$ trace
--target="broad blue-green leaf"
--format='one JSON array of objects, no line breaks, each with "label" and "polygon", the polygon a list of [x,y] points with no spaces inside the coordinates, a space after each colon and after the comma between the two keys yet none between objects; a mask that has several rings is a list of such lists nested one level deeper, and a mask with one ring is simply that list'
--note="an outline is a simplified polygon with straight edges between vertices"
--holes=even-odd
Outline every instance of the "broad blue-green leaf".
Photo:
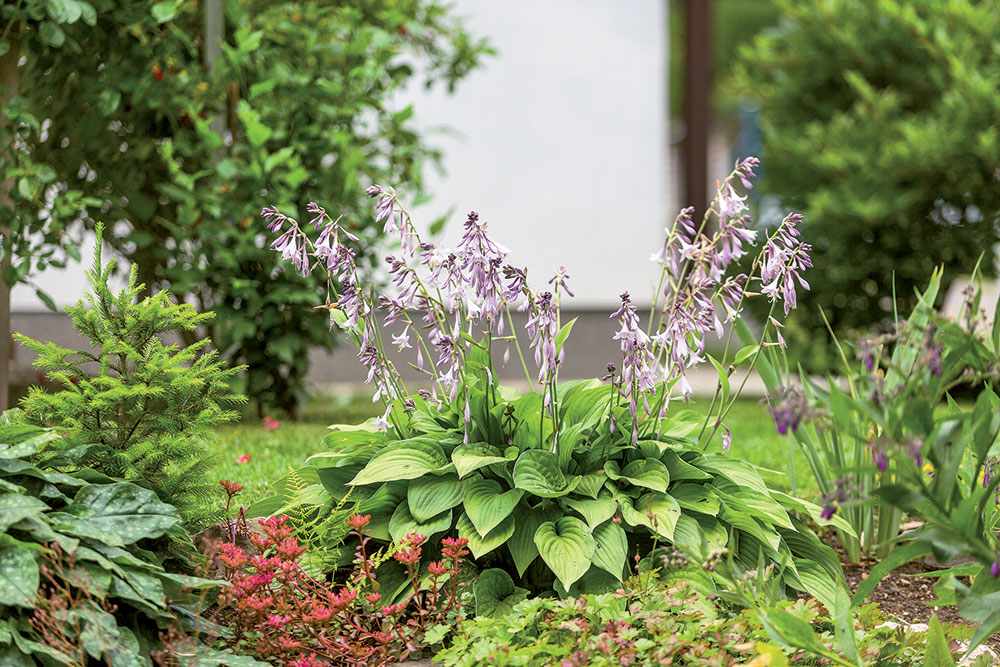
[{"label": "broad blue-green leaf", "polygon": [[502,522],[485,536],[479,534],[467,514],[463,513],[459,518],[456,526],[460,536],[469,539],[469,548],[475,558],[479,558],[504,544],[514,533],[514,522],[513,517],[509,517]]},{"label": "broad blue-green leaf", "polygon": [[508,573],[502,569],[492,568],[480,573],[473,586],[476,604],[476,615],[487,617],[502,617],[510,614],[513,610],[514,605],[523,600],[528,596],[529,591],[516,586]]},{"label": "broad blue-green leaf", "polygon": [[408,534],[419,534],[429,538],[435,535],[446,531],[451,527],[452,519],[452,511],[449,509],[435,516],[424,522],[419,522],[411,516],[407,502],[401,502],[393,513],[389,521],[388,528],[392,540],[397,544],[403,541]]},{"label": "broad blue-green leaf", "polygon": [[538,551],[534,541],[534,536],[539,526],[547,521],[556,521],[559,517],[559,511],[554,508],[532,508],[523,502],[518,505],[513,514],[514,522],[514,531],[507,543],[508,548],[512,556],[519,575],[523,576],[528,567],[538,555]]},{"label": "broad blue-green leaf", "polygon": [[596,548],[596,544],[590,530],[582,520],[566,516],[555,522],[544,522],[537,530],[534,537],[535,543],[542,558],[566,589],[583,576],[589,568]]},{"label": "broad blue-green leaf", "polygon": [[613,480],[626,480],[633,485],[651,489],[655,491],[666,492],[670,482],[670,477],[667,468],[660,460],[653,458],[646,458],[630,462],[624,468],[619,471],[617,462],[609,461],[605,463],[604,469],[609,478]]},{"label": "broad blue-green leaf", "polygon": [[407,501],[410,513],[417,522],[425,522],[444,511],[454,507],[462,502],[465,483],[455,475],[446,475],[440,476],[427,475],[410,481],[407,493]]},{"label": "broad blue-green leaf", "polygon": [[360,485],[399,480],[414,479],[438,470],[450,463],[441,446],[431,438],[419,437],[395,443],[386,447],[373,457],[350,483],[352,485]]},{"label": "broad blue-green leaf", "polygon": [[454,449],[451,457],[458,473],[459,478],[463,478],[473,471],[494,463],[504,463],[510,461],[495,447],[487,444],[477,443],[478,444],[460,445]]},{"label": "broad blue-green leaf", "polygon": [[493,480],[478,479],[468,481],[465,488],[463,504],[466,512],[476,529],[481,535],[485,535],[511,515],[524,493],[522,489],[512,489],[505,492],[497,481]]},{"label": "broad blue-green leaf", "polygon": [[629,498],[620,494],[616,499],[621,507],[623,519],[630,525],[635,526],[643,525],[666,538],[672,540],[675,526],[680,515],[680,508],[676,500],[664,493],[652,492],[642,496],[634,502]]},{"label": "broad blue-green leaf", "polygon": [[39,570],[33,553],[20,547],[1,547],[0,552],[0,605],[25,607],[30,608],[34,607],[35,598],[39,587]]},{"label": "broad blue-green leaf", "polygon": [[551,452],[540,450],[528,450],[520,455],[514,467],[513,478],[516,488],[522,489],[536,496],[547,498],[561,497],[569,493],[572,489],[565,476],[559,466],[557,456]]},{"label": "broad blue-green leaf", "polygon": [[612,521],[608,521],[593,529],[593,536],[596,546],[592,559],[594,565],[610,573],[621,581],[627,556],[628,548],[627,536],[621,526]]}]

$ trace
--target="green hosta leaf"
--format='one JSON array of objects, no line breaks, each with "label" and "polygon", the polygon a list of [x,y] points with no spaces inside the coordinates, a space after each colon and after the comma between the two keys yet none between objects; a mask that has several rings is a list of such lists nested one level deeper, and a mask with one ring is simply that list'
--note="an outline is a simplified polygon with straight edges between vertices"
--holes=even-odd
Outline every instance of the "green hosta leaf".
[{"label": "green hosta leaf", "polygon": [[479,534],[468,515],[463,513],[456,524],[460,536],[469,539],[469,548],[475,558],[479,558],[504,544],[514,534],[514,520],[512,516],[507,518],[485,536]]},{"label": "green hosta leaf", "polygon": [[390,539],[389,530],[389,522],[398,505],[406,503],[407,487],[407,482],[388,482],[379,487],[373,495],[359,506],[358,514],[371,514],[371,521],[368,527],[368,534],[375,539],[386,541]]},{"label": "green hosta leaf", "polygon": [[0,551],[0,605],[13,606],[19,606],[29,608],[33,607],[39,584],[39,570],[32,552],[19,547],[2,547]]},{"label": "green hosta leaf", "polygon": [[712,475],[707,473],[683,460],[677,452],[670,450],[664,450],[660,456],[660,459],[665,465],[668,470],[671,480],[675,482],[683,480],[703,480],[712,479]]},{"label": "green hosta leaf", "polygon": [[600,471],[580,476],[580,480],[575,489],[576,493],[587,496],[593,499],[597,499],[600,492],[608,478],[602,469]]},{"label": "green hosta leaf", "polygon": [[596,544],[590,530],[584,522],[574,517],[563,517],[555,522],[544,522],[536,531],[534,541],[543,560],[554,573],[566,590],[587,572],[596,549]]},{"label": "green hosta leaf", "polygon": [[594,565],[610,573],[621,582],[628,551],[628,542],[626,533],[621,526],[611,521],[602,524],[593,530],[593,537],[596,543],[596,548],[591,561]]},{"label": "green hosta leaf", "polygon": [[510,461],[495,446],[479,443],[478,444],[460,445],[453,450],[451,458],[461,479],[473,471],[494,463],[504,463]]},{"label": "green hosta leaf", "polygon": [[605,463],[604,469],[610,479],[615,480],[625,480],[636,486],[639,486],[661,492],[666,492],[670,482],[670,477],[667,468],[660,460],[653,458],[647,458],[634,461],[628,464],[619,473],[618,464],[612,460]]},{"label": "green hosta leaf", "polygon": [[628,497],[621,495],[617,498],[624,519],[629,525],[636,526],[642,525],[668,539],[672,540],[675,526],[680,515],[680,508],[676,500],[664,493],[652,492],[642,496],[633,503]]},{"label": "green hosta leaf", "polygon": [[519,576],[523,576],[528,567],[535,559],[539,553],[534,541],[534,535],[540,525],[548,521],[556,521],[560,515],[557,509],[551,508],[544,509],[531,507],[524,502],[518,505],[513,514],[515,525],[514,532],[506,544],[514,560]]},{"label": "green hosta leaf", "polygon": [[598,499],[585,499],[571,498],[560,501],[567,507],[577,512],[583,517],[590,528],[592,529],[610,519],[618,511],[618,504],[611,497],[603,497]]},{"label": "green hosta leaf", "polygon": [[522,489],[514,489],[504,492],[499,483],[493,480],[485,480],[481,479],[469,481],[466,485],[463,503],[467,514],[478,532],[483,536],[488,533],[505,519],[511,515],[524,493]]},{"label": "green hosta leaf", "polygon": [[398,544],[409,534],[421,534],[428,538],[448,530],[451,526],[453,514],[450,509],[445,511],[425,522],[419,522],[412,517],[407,502],[401,502],[393,513],[389,521],[388,530],[392,540]]},{"label": "green hosta leaf", "polygon": [[15,493],[0,494],[0,534],[6,531],[9,526],[27,517],[36,516],[49,509],[47,504],[38,498]]},{"label": "green hosta leaf", "polygon": [[487,617],[502,617],[510,614],[513,610],[514,605],[523,600],[528,596],[529,591],[516,586],[508,573],[501,569],[493,568],[481,572],[475,582],[473,588],[476,604],[476,615]]},{"label": "green hosta leaf", "polygon": [[684,483],[676,485],[670,490],[670,494],[682,509],[714,516],[718,514],[720,507],[719,499],[713,492],[709,485]]},{"label": "green hosta leaf", "polygon": [[86,486],[79,491],[65,513],[54,513],[50,515],[54,522],[68,524],[72,529],[66,531],[80,536],[93,538],[114,546],[124,546],[142,539],[159,537],[173,526],[179,524],[181,520],[174,507],[160,502],[154,492],[129,483]]},{"label": "green hosta leaf", "polygon": [[446,510],[453,508],[462,502],[465,484],[454,475],[435,476],[427,475],[410,481],[407,493],[407,501],[410,513],[416,521],[424,522]]},{"label": "green hosta leaf", "polygon": [[690,463],[706,472],[715,473],[724,477],[739,486],[744,486],[767,495],[768,491],[765,483],[752,465],[733,457],[719,454],[710,454],[699,457]]},{"label": "green hosta leaf", "polygon": [[513,478],[516,487],[543,498],[553,498],[567,495],[572,489],[565,476],[559,466],[557,456],[551,452],[540,450],[528,450],[520,455],[514,467]]},{"label": "green hosta leaf", "polygon": [[399,480],[414,479],[438,470],[449,464],[449,460],[440,445],[433,439],[426,437],[418,437],[389,445],[373,457],[351,482],[351,485],[360,485]]},{"label": "green hosta leaf", "polygon": [[153,5],[151,9],[151,13],[154,19],[159,23],[164,23],[170,21],[175,17],[177,8],[175,2],[171,1],[162,1]]}]

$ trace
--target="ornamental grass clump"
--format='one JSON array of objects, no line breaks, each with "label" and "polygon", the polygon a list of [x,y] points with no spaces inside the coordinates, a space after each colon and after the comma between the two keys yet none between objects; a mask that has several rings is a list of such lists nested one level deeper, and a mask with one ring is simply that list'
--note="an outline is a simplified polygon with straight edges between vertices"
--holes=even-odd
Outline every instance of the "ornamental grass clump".
[{"label": "ornamental grass clump", "polygon": [[[800,216],[789,215],[773,230],[754,229],[745,202],[758,160],[742,160],[719,186],[714,202],[700,221],[686,208],[666,231],[664,243],[651,257],[662,269],[646,323],[626,292],[616,313],[621,358],[609,359],[605,378],[571,382],[558,379],[573,322],[561,320],[560,303],[573,294],[563,267],[540,289],[531,286],[527,270],[507,262],[507,249],[491,236],[484,218],[470,212],[456,248],[443,248],[422,238],[392,188],[373,186],[368,190],[385,233],[398,241],[398,253],[385,259],[394,290],[380,295],[365,285],[356,263],[357,241],[316,203],[309,206],[314,217],[304,225],[270,207],[261,213],[275,238],[271,246],[301,272],[320,271],[329,276],[331,321],[354,340],[384,413],[364,426],[335,426],[304,471],[315,479],[319,495],[302,502],[321,514],[349,492],[363,513],[371,515],[370,536],[380,541],[400,540],[412,532],[430,536],[456,533],[467,540],[476,566],[503,570],[505,589],[555,590],[562,595],[614,589],[628,574],[630,555],[668,545],[699,561],[728,543],[738,558],[756,565],[759,556],[781,564],[781,583],[788,589],[806,590],[829,603],[843,580],[836,557],[801,520],[806,515],[822,523],[821,508],[769,489],[752,466],[726,453],[734,436],[723,423],[743,384],[733,391],[730,378],[738,366],[751,371],[765,346],[781,346],[781,317],[796,305],[796,289],[809,287],[801,275],[810,267],[809,246],[799,238]],[[707,359],[718,370],[719,383],[706,417],[674,405],[690,400],[689,370]],[[736,350],[732,334],[749,299],[768,300],[771,311],[754,343]],[[386,352],[393,347],[410,352],[412,365],[426,376],[426,387],[411,392]],[[526,394],[499,383],[498,371],[513,359],[531,388]],[[744,274],[735,271],[761,235],[764,245]],[[724,354],[716,359],[705,350],[710,335],[725,337]],[[525,313],[525,327],[515,326],[514,311]]]}]

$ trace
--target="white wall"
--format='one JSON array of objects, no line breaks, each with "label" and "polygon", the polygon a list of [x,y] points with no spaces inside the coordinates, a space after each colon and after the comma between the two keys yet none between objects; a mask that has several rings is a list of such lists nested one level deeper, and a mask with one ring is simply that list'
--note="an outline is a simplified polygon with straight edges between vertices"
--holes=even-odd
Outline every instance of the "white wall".
[{"label": "white wall", "polygon": [[445,151],[446,175],[428,174],[428,185],[436,200],[417,209],[417,224],[432,220],[454,208],[445,236],[447,243],[457,242],[466,212],[475,210],[490,223],[493,236],[511,250],[511,262],[528,266],[533,285],[539,289],[559,265],[566,265],[577,299],[563,305],[610,307],[618,302],[618,295],[627,288],[639,304],[647,301],[654,271],[647,258],[658,246],[674,199],[667,168],[666,1],[656,0],[460,0],[454,4],[473,35],[488,35],[500,54],[462,82],[452,97],[440,90],[408,92],[400,103],[414,102],[417,120],[422,127],[448,126],[458,133],[433,137]]},{"label": "white wall", "polygon": [[[444,149],[447,175],[428,173],[428,188],[437,198],[416,209],[416,223],[428,222],[455,207],[445,237],[448,244],[457,241],[466,212],[474,208],[490,223],[494,236],[511,250],[511,262],[528,266],[533,285],[540,288],[558,266],[566,265],[577,298],[563,305],[613,307],[626,288],[640,304],[647,301],[654,270],[646,258],[658,247],[665,224],[676,206],[667,169],[666,0],[459,0],[454,6],[474,36],[489,36],[500,54],[460,83],[455,95],[417,89],[402,93],[397,106],[415,103],[417,124],[425,129],[451,127],[455,133],[438,133],[431,139]],[[75,302],[85,290],[82,266],[90,265],[90,253],[85,250],[83,264],[44,273],[37,281],[61,306]],[[45,310],[30,288],[18,287],[12,293],[13,311]]]}]

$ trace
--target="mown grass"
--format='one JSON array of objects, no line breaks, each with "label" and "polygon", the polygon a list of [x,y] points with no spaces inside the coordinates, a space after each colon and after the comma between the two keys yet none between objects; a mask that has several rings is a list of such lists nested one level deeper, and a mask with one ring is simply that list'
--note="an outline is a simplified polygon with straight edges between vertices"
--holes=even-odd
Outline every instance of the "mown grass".
[{"label": "mown grass", "polygon": [[[360,422],[379,413],[379,405],[371,403],[369,395],[358,394],[347,396],[318,396],[311,401],[301,422],[282,421],[277,429],[267,430],[259,421],[247,419],[240,423],[218,428],[215,441],[210,445],[210,451],[217,456],[216,472],[219,480],[230,479],[245,485],[242,504],[250,504],[268,495],[268,486],[292,468],[301,466],[308,457],[323,450],[322,439],[330,424]],[[765,407],[752,398],[736,402],[725,422],[733,434],[730,455],[740,457],[758,466],[764,479],[776,488],[792,491],[792,463],[796,474],[796,491],[802,497],[813,500],[817,494],[816,485],[800,452],[791,453],[789,440],[777,434]],[[706,410],[709,400],[692,400],[692,408]],[[717,435],[711,449],[718,451],[722,443]],[[239,456],[249,455],[249,462],[239,464]]]}]

